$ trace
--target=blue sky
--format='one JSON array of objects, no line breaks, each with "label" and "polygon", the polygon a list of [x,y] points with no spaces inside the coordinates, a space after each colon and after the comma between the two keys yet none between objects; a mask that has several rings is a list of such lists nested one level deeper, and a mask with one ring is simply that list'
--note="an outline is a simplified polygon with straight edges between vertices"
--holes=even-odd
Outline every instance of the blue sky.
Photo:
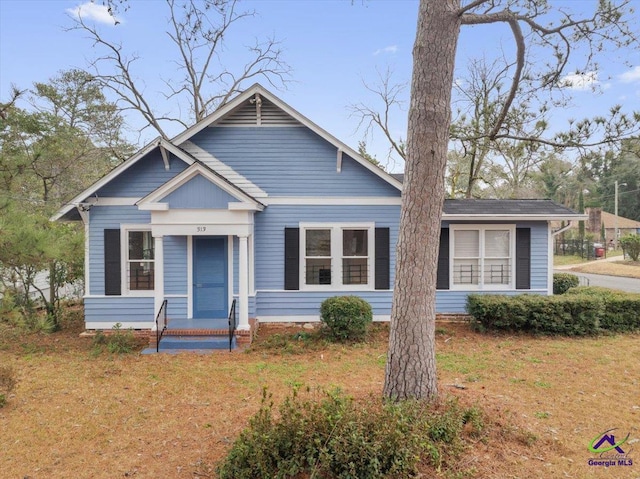
[{"label": "blue sky", "polygon": [[[388,67],[394,71],[394,81],[409,81],[411,69],[411,53],[417,17],[417,0],[373,0],[364,2],[344,0],[254,0],[243,2],[244,7],[257,10],[259,16],[243,21],[228,39],[229,53],[235,54],[234,46],[250,43],[255,39],[273,35],[282,42],[284,58],[292,68],[292,82],[282,91],[270,89],[297,110],[354,148],[365,133],[358,129],[358,120],[349,113],[348,104],[372,103],[372,96],[362,87],[362,82],[376,83],[377,70],[383,71]],[[68,12],[86,2],[59,0],[0,0],[0,101],[6,100],[12,83],[27,89],[34,81],[45,82],[59,71],[73,67],[84,68],[98,52],[82,32],[66,30],[73,25]],[[140,58],[135,67],[136,76],[144,80],[146,89],[161,110],[175,115],[177,108],[154,93],[175,69],[168,52],[172,51],[166,32],[166,10],[159,0],[130,0],[131,8],[122,14],[122,23],[116,27],[98,24],[107,37],[122,42],[126,52],[137,54]],[[640,53],[636,50],[617,52],[607,58],[600,70],[579,78],[587,88],[573,87],[574,108],[567,108],[555,115],[557,121],[604,113],[614,104],[622,103],[627,111],[640,109]],[[474,27],[463,30],[458,49],[458,65],[461,70],[469,58],[488,55],[502,48],[509,55],[510,33],[506,28]],[[406,137],[406,110],[395,113],[392,129],[397,137]],[[377,137],[368,139],[369,149],[380,159],[385,160],[386,144]],[[602,93],[594,94],[588,86],[598,84]],[[589,6],[589,1],[573,0],[572,5]],[[139,140],[143,142],[156,135],[149,131]],[[389,164],[393,171],[401,170],[402,164]],[[627,60],[627,66],[616,60]],[[135,126],[136,118],[128,119]],[[405,97],[408,102],[408,87]]]}]

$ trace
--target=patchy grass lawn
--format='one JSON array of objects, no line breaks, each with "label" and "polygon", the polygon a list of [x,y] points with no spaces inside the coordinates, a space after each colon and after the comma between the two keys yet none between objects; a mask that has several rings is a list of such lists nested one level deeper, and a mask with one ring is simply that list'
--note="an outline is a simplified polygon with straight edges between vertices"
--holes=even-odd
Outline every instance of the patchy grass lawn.
[{"label": "patchy grass lawn", "polygon": [[[10,478],[197,478],[214,477],[212,470],[259,407],[263,387],[267,387],[279,402],[297,385],[337,387],[356,397],[378,396],[383,386],[387,331],[386,325],[379,326],[366,345],[334,345],[316,341],[303,329],[262,327],[255,347],[248,352],[205,355],[91,355],[91,340],[77,337],[81,325],[68,325],[64,331],[50,335],[22,335],[6,328],[0,330],[0,364],[13,366],[19,382],[6,407],[0,409],[0,476]],[[437,357],[441,395],[456,396],[463,404],[477,404],[487,413],[488,435],[467,447],[454,471],[425,471],[425,477],[531,478],[640,477],[640,457],[632,467],[596,468],[588,466],[588,444],[597,434],[616,427],[620,436],[630,431],[633,442],[640,438],[640,335],[627,335],[574,339],[476,333],[465,323],[439,323],[437,329]]]},{"label": "patchy grass lawn", "polygon": [[620,260],[622,261],[594,262],[572,268],[571,271],[616,276],[628,277],[640,279],[640,262],[635,262],[628,260]]}]

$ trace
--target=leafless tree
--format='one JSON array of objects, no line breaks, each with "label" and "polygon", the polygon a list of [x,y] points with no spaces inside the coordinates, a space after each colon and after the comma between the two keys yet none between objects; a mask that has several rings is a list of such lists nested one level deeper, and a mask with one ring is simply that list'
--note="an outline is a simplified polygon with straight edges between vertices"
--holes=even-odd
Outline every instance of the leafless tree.
[{"label": "leafless tree", "polygon": [[[145,90],[144,82],[135,74],[136,55],[127,53],[122,45],[107,39],[98,28],[80,15],[73,17],[74,28],[86,32],[100,53],[91,63],[91,69],[104,86],[115,93],[123,110],[131,110],[140,114],[147,125],[166,138],[166,124],[176,122],[185,127],[202,119],[246,87],[249,81],[263,79],[278,89],[289,81],[290,67],[283,59],[283,53],[279,42],[273,38],[257,40],[247,47],[249,59],[239,71],[231,71],[223,63],[226,36],[243,20],[256,15],[255,11],[243,11],[238,8],[238,0],[166,0],[169,17],[167,34],[177,49],[176,76],[163,80],[167,89],[163,93],[167,99],[177,99],[179,104],[188,104],[190,113],[187,121],[174,113],[160,114],[154,106]],[[126,11],[130,6],[126,0],[111,1],[106,6],[117,24],[116,11]]]}]

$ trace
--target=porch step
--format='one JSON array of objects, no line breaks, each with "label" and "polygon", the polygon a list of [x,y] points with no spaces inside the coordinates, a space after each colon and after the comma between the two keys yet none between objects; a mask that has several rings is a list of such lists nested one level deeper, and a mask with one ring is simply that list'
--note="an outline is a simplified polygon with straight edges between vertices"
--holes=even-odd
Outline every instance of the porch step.
[{"label": "porch step", "polygon": [[[215,350],[229,350],[229,340],[228,336],[219,336],[173,335],[164,335],[160,342],[159,353],[172,354],[176,354],[184,352],[189,352],[205,354],[210,353]],[[149,354],[156,353],[156,350],[153,346],[144,350],[141,354]],[[237,349],[236,338],[234,337],[232,341],[232,349]]]}]

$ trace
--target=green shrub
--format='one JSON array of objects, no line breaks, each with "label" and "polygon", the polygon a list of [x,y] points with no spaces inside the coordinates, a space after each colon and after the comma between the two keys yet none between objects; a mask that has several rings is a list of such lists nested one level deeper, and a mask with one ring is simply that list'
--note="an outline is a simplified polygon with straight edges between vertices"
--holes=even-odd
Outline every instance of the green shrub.
[{"label": "green shrub", "polygon": [[502,330],[523,331],[546,334],[577,335],[589,335],[606,331],[613,332],[636,331],[640,330],[640,294],[633,294],[592,287],[577,287],[570,290],[567,294],[556,296],[528,295],[505,296],[499,295],[469,295],[467,301],[467,311],[482,328]]},{"label": "green shrub", "polygon": [[604,312],[600,319],[600,327],[604,330],[612,332],[617,332],[636,331],[640,330],[640,294],[635,294],[598,287],[578,287],[568,292],[569,295],[596,297],[600,298],[604,303]]},{"label": "green shrub", "polygon": [[579,277],[575,275],[568,273],[554,273],[553,278],[553,294],[563,294],[571,288],[579,286]]},{"label": "green shrub", "polygon": [[127,354],[133,352],[137,346],[137,341],[131,329],[123,330],[121,323],[116,323],[109,335],[105,334],[101,331],[97,332],[93,339],[92,346],[92,352],[95,356],[107,350],[106,351],[112,354]]},{"label": "green shrub", "polygon": [[8,399],[9,395],[13,390],[17,382],[13,368],[9,366],[0,366],[0,408],[4,407]]},{"label": "green shrub", "polygon": [[356,401],[345,396],[338,391],[322,393],[320,398],[303,399],[296,390],[279,408],[279,414],[274,414],[272,398],[264,391],[261,408],[235,442],[227,456],[217,468],[220,479],[246,479],[259,477],[280,478],[309,477],[357,478],[409,477],[416,474],[419,462],[428,463],[438,467],[445,461],[455,458],[461,451],[461,436],[467,422],[474,429],[482,430],[481,413],[475,408],[464,410],[454,400],[434,407],[415,401],[384,403],[378,400]]},{"label": "green shrub", "polygon": [[360,340],[366,335],[368,328],[372,321],[372,309],[369,303],[359,297],[353,296],[337,296],[325,300],[321,305],[320,311],[321,321],[324,325],[330,339],[339,341],[352,340]]},{"label": "green shrub", "polygon": [[625,253],[634,261],[638,261],[640,257],[640,235],[636,234],[628,234],[621,238],[620,239],[620,243]]}]

